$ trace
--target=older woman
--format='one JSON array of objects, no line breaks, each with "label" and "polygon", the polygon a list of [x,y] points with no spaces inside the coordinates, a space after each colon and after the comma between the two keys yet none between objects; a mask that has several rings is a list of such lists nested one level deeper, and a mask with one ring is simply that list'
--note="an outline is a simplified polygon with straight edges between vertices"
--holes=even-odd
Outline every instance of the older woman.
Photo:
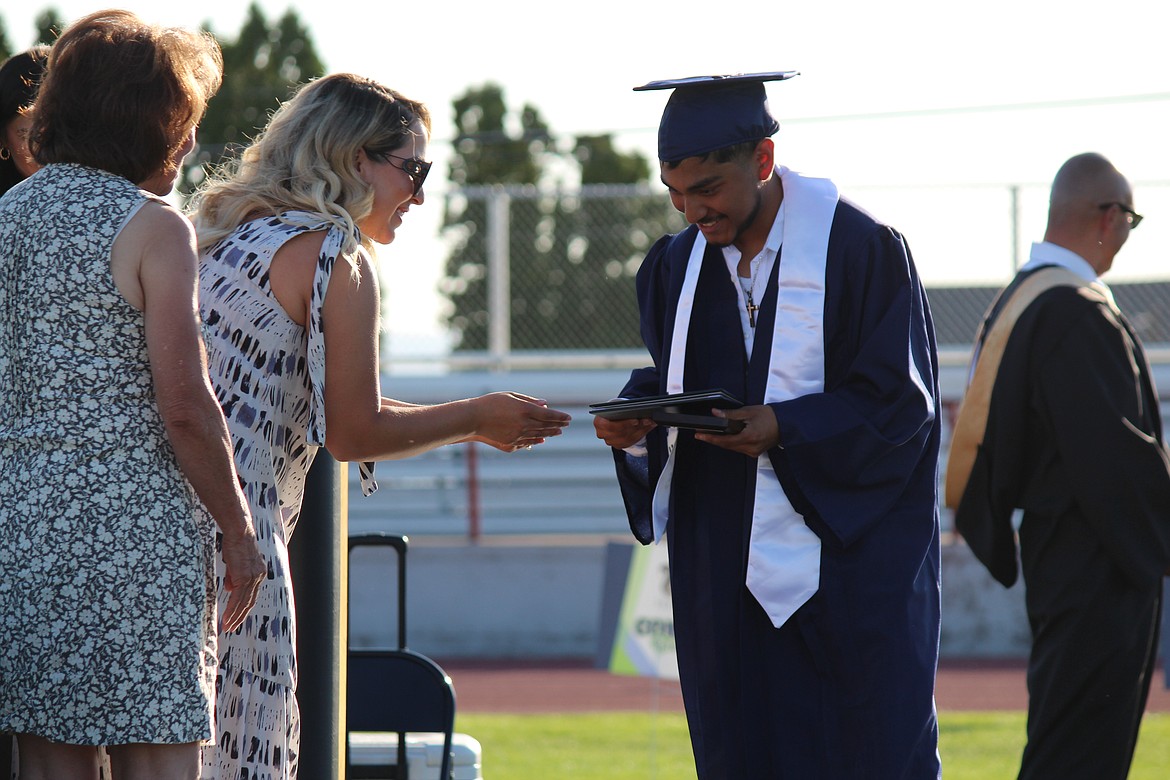
[{"label": "older woman", "polygon": [[10,56],[0,67],[0,196],[8,191],[11,187],[37,170],[40,166],[33,158],[27,142],[27,136],[32,123],[27,111],[33,103],[38,85],[44,73],[49,47],[40,45]]},{"label": "older woman", "polygon": [[[210,368],[238,452],[238,465],[273,575],[263,586],[257,608],[238,631],[221,637],[218,750],[205,756],[205,772],[219,778],[290,778],[295,775],[300,726],[295,697],[295,627],[285,545],[300,512],[304,477],[318,447],[324,444],[337,459],[361,461],[405,457],[453,442],[476,440],[509,452],[559,434],[570,418],[531,397],[501,392],[433,406],[417,406],[381,396],[378,369],[379,277],[375,270],[373,244],[390,244],[411,207],[422,205],[430,118],[425,106],[369,79],[338,73],[305,86],[276,112],[267,128],[228,174],[210,183],[198,196],[197,228],[202,255],[200,304],[208,332]],[[364,488],[373,489],[369,464],[363,470]]]},{"label": "older woman", "polygon": [[221,59],[215,43],[202,35],[150,26],[128,12],[104,11],[85,17],[67,29],[53,47],[29,138],[42,169],[0,200],[0,635],[0,729],[17,733],[22,778],[97,778],[98,746],[106,746],[115,778],[195,778],[201,741],[211,739],[216,648],[214,538],[218,523],[230,594],[220,623],[233,630],[252,606],[265,569],[234,465],[225,421],[208,382],[198,323],[195,240],[190,222],[159,198],[171,190],[207,100],[220,83]]}]

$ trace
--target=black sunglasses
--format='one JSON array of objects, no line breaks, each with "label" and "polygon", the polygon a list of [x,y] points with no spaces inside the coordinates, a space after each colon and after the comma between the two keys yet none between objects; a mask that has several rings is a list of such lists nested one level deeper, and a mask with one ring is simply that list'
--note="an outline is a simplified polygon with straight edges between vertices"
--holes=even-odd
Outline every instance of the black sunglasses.
[{"label": "black sunglasses", "polygon": [[402,160],[401,164],[396,166],[408,175],[414,186],[413,194],[417,196],[421,190],[433,163],[417,157],[408,158],[390,153],[375,153],[383,159],[392,158]]},{"label": "black sunglasses", "polygon": [[1122,203],[1118,202],[1107,202],[1099,204],[1100,210],[1106,210],[1116,205],[1126,216],[1130,229],[1137,228],[1144,217]]}]

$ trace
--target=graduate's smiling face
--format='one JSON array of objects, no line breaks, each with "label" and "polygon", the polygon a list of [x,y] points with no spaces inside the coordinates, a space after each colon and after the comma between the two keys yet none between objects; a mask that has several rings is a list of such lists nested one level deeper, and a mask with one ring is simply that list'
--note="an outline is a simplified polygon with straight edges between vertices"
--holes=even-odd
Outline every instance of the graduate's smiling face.
[{"label": "graduate's smiling face", "polygon": [[[770,141],[761,141],[753,153],[723,162],[717,161],[714,155],[687,158],[675,165],[661,163],[661,181],[666,185],[673,205],[692,224],[696,224],[709,244],[720,247],[739,243],[745,234],[757,232],[763,201],[763,187],[771,175],[773,167]],[[764,231],[765,236],[770,226],[770,220]]]}]

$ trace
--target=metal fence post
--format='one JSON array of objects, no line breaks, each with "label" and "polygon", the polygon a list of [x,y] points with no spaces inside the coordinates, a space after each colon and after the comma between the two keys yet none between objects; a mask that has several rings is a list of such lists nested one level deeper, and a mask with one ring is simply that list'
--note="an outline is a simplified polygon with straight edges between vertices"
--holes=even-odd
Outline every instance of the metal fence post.
[{"label": "metal fence post", "polygon": [[296,692],[301,715],[302,728],[299,773],[301,777],[339,780],[343,777],[346,733],[345,712],[347,625],[346,602],[348,536],[347,513],[347,466],[333,459],[325,449],[321,447],[307,476],[301,515],[289,546],[289,561],[296,602],[298,687]]},{"label": "metal fence post", "polygon": [[477,446],[475,442],[467,442],[465,447],[467,470],[466,468],[467,484],[468,518],[468,531],[469,539],[472,544],[479,544],[481,531],[481,522],[479,492],[480,487],[478,473],[478,457]]},{"label": "metal fence post", "polygon": [[510,226],[510,197],[503,188],[493,188],[489,198],[487,234],[488,244],[487,280],[489,321],[488,330],[488,347],[494,370],[502,370],[506,367],[511,344]]},{"label": "metal fence post", "polygon": [[1017,183],[1009,186],[1011,206],[1012,268],[1013,275],[1021,268],[1020,256],[1020,187]]}]

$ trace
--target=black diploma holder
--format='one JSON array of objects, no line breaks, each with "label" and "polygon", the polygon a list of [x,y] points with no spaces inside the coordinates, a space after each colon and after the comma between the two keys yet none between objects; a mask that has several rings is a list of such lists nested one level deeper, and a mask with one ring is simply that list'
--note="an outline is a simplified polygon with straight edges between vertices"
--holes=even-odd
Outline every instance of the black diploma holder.
[{"label": "black diploma holder", "polygon": [[741,407],[742,403],[722,389],[715,389],[630,399],[615,400],[589,405],[589,413],[611,420],[648,418],[663,426],[730,434],[739,433],[744,427],[743,421],[716,417],[710,413],[712,408],[733,409]]}]

